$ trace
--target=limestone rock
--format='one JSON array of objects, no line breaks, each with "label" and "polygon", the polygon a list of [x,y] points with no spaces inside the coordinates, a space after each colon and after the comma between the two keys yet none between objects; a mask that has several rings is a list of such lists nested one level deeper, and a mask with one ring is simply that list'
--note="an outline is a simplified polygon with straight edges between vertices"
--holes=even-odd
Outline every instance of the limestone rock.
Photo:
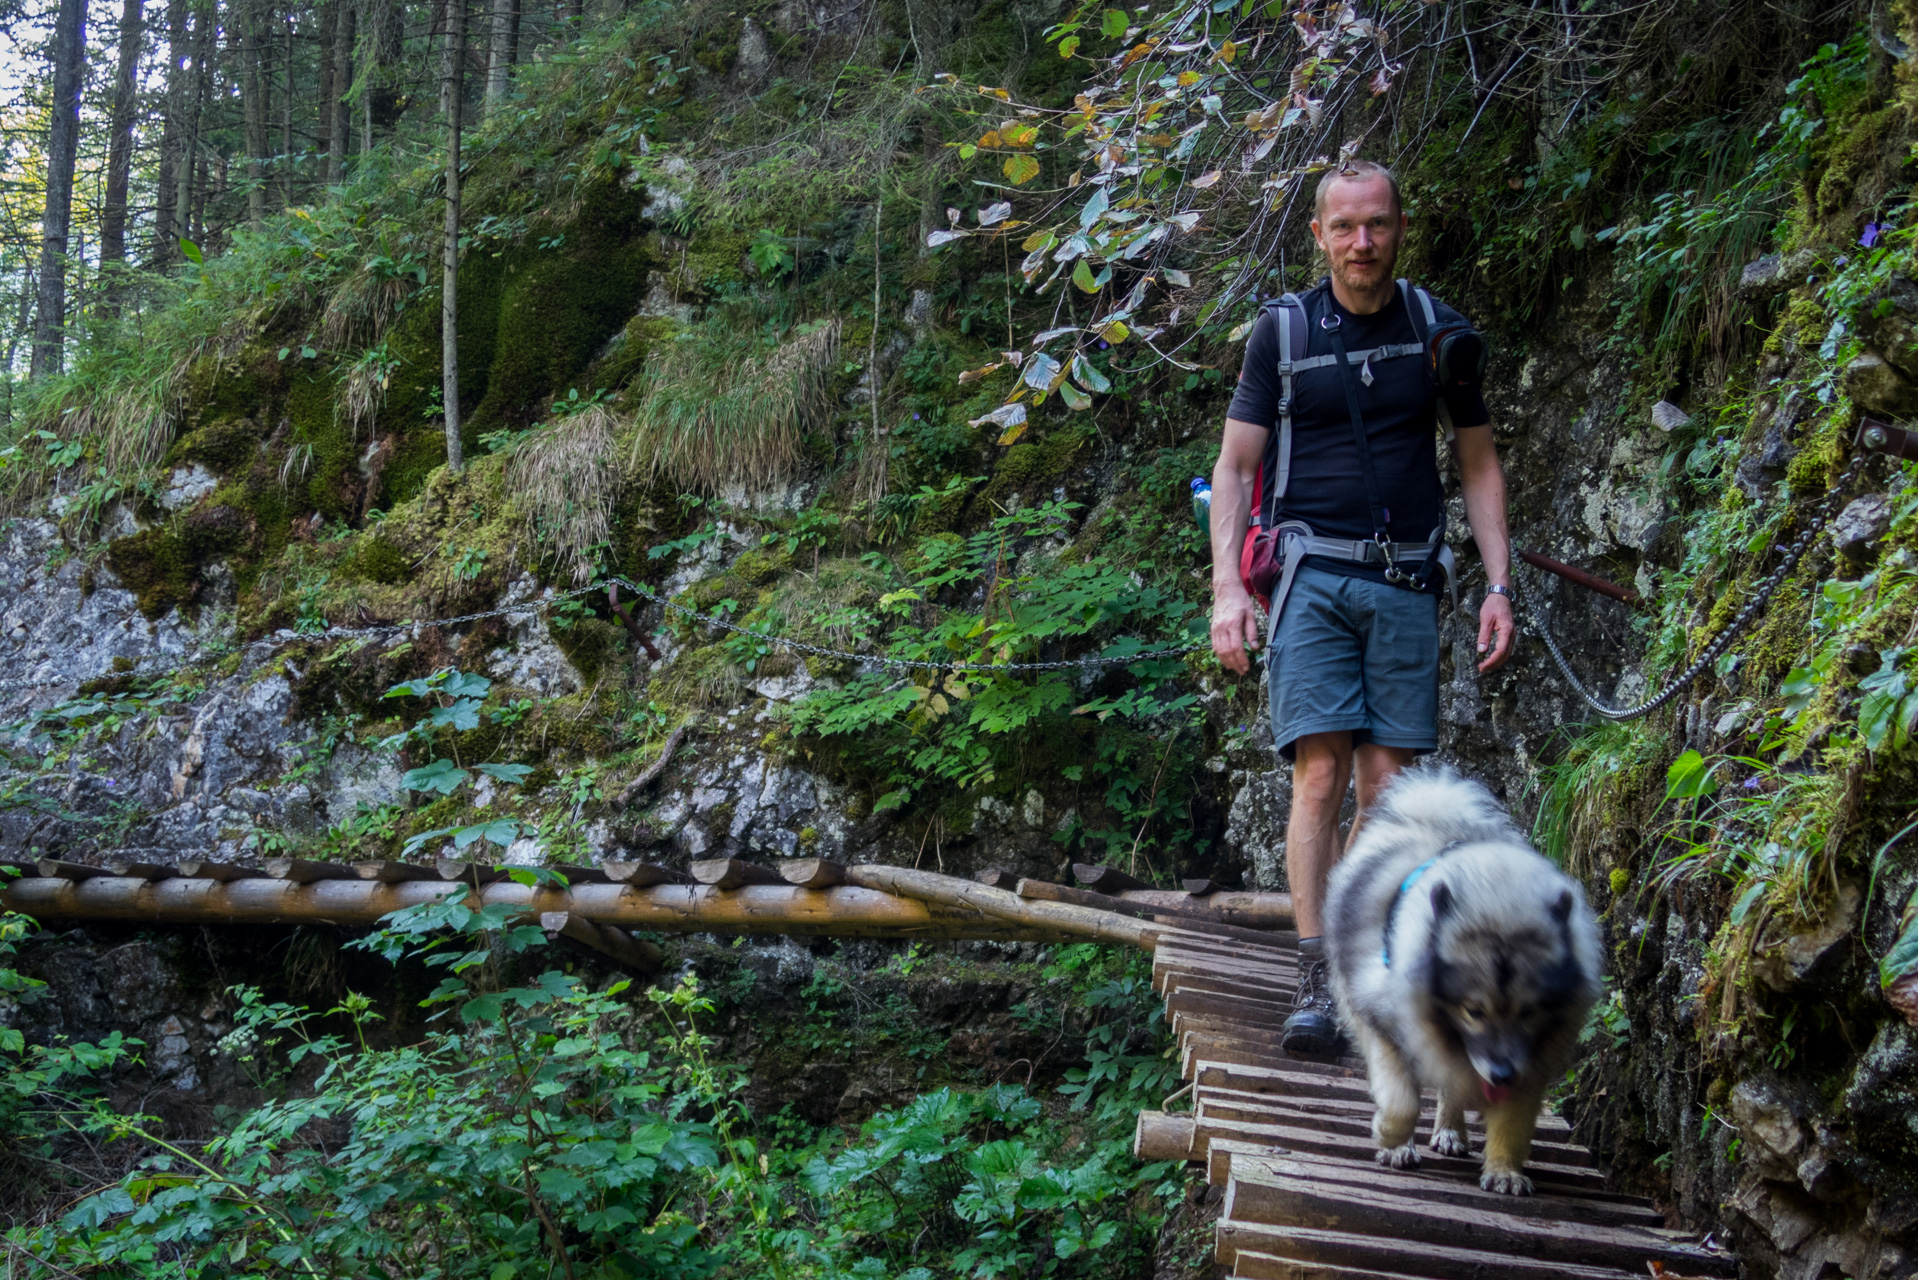
[{"label": "limestone rock", "polygon": [[1849,555],[1863,555],[1868,544],[1883,536],[1892,520],[1892,507],[1886,496],[1881,494],[1866,494],[1847,504],[1832,523],[1832,538],[1837,549]]},{"label": "limestone rock", "polygon": [[1846,884],[1822,917],[1790,934],[1768,926],[1755,951],[1752,964],[1754,973],[1765,985],[1782,992],[1805,989],[1814,985],[1825,972],[1836,965],[1850,937],[1862,896],[1856,885]]},{"label": "limestone rock", "polygon": [[1877,351],[1866,350],[1855,357],[1844,369],[1845,390],[1855,405],[1866,412],[1896,418],[1906,418],[1918,413],[1918,387]]},{"label": "limestone rock", "polygon": [[1764,255],[1747,264],[1742,270],[1737,288],[1738,293],[1742,298],[1755,299],[1767,297],[1783,292],[1800,283],[1815,263],[1815,256],[1810,250],[1799,250],[1788,257],[1777,253]]},{"label": "limestone rock", "polygon": [[[1730,1103],[1732,1118],[1743,1140],[1742,1155],[1761,1175],[1777,1180],[1794,1180],[1808,1142],[1801,1118],[1809,1109],[1806,1099],[1772,1077],[1760,1076],[1743,1079],[1731,1090]],[[1791,1245],[1781,1243],[1780,1248],[1790,1249]]]},{"label": "limestone rock", "polygon": [[169,512],[178,511],[191,506],[216,488],[219,482],[218,477],[196,462],[175,470],[168,476],[167,487],[158,498],[159,505]]}]

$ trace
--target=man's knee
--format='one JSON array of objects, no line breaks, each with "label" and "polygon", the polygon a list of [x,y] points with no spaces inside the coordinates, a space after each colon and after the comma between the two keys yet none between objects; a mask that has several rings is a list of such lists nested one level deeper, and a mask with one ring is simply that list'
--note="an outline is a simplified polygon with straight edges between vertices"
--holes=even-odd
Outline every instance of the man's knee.
[{"label": "man's knee", "polygon": [[1296,741],[1293,783],[1294,803],[1317,805],[1341,802],[1352,764],[1353,750],[1349,733],[1336,732],[1307,735]]}]

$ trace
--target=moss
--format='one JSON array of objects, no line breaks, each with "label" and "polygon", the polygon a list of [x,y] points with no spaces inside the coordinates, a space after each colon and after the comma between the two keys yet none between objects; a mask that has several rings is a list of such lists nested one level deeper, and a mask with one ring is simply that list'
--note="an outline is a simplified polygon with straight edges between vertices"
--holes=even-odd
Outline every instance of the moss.
[{"label": "moss", "polygon": [[623,632],[620,626],[594,618],[580,618],[564,629],[549,625],[548,632],[555,644],[579,674],[589,689],[599,682],[608,664],[617,661],[620,655]]},{"label": "moss", "polygon": [[168,451],[162,465],[169,468],[196,462],[218,475],[232,475],[249,466],[258,454],[264,436],[258,424],[250,417],[221,418],[182,435]]},{"label": "moss", "polygon": [[1016,444],[1007,450],[995,468],[990,482],[979,494],[974,510],[992,511],[1004,507],[1015,492],[1024,502],[1033,503],[1048,499],[1094,438],[1091,426],[1076,426],[1055,432],[1039,442]]},{"label": "moss", "polygon": [[381,537],[375,535],[360,540],[346,563],[352,573],[367,580],[384,585],[401,583],[407,576],[411,566],[409,558],[395,546]]},{"label": "moss", "polygon": [[682,280],[692,288],[714,291],[742,282],[751,236],[745,232],[722,228],[701,227],[683,252],[680,273]]},{"label": "moss", "polygon": [[210,500],[166,525],[147,529],[110,543],[106,560],[128,589],[135,593],[141,612],[154,621],[176,607],[188,608],[197,603],[204,581],[201,571],[208,564],[247,545],[256,525],[245,509],[223,502]]},{"label": "moss", "polygon": [[589,378],[596,386],[615,389],[626,386],[645,366],[652,353],[660,344],[671,341],[684,327],[676,320],[663,316],[634,316],[610,344],[604,357],[588,370]]},{"label": "moss", "polygon": [[639,233],[637,198],[609,183],[586,195],[581,215],[568,227],[565,244],[555,249],[519,248],[504,255],[497,324],[484,396],[475,401],[466,425],[473,440],[485,432],[505,428],[522,429],[534,423],[546,401],[575,383],[612,336],[622,333],[642,294],[649,260]]},{"label": "moss", "polygon": [[[1822,218],[1844,220],[1842,215],[1876,205],[1896,178],[1904,148],[1897,145],[1906,130],[1907,120],[1902,108],[1889,107],[1859,117],[1844,129],[1834,131],[1817,188],[1815,206]],[[1850,226],[1839,226],[1835,230],[1849,232]]]}]

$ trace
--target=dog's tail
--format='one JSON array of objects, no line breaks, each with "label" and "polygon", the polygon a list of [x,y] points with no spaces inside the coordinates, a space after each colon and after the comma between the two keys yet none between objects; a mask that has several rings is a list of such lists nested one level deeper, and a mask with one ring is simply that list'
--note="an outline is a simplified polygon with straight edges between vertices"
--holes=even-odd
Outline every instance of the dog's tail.
[{"label": "dog's tail", "polygon": [[1513,837],[1517,833],[1509,818],[1483,783],[1463,778],[1444,766],[1426,766],[1400,771],[1377,802],[1367,820],[1414,825],[1425,828],[1447,841],[1478,841]]}]

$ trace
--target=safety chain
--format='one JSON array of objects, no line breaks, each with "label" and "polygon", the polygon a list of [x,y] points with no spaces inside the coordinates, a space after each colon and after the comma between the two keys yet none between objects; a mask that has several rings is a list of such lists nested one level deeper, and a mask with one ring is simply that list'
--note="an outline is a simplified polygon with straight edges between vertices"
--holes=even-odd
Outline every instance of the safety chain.
[{"label": "safety chain", "polygon": [[[239,646],[242,651],[271,650],[302,642],[324,642],[361,637],[394,636],[421,629],[462,625],[496,618],[536,613],[564,600],[603,591],[610,585],[617,585],[695,622],[751,638],[796,653],[872,666],[918,671],[971,672],[1015,672],[1052,671],[1122,665],[1184,655],[1211,647],[1209,641],[1124,655],[1095,656],[1078,659],[1017,663],[960,663],[905,659],[830,649],[735,623],[723,617],[694,609],[622,576],[613,576],[545,598],[452,617],[357,627],[329,627],[323,631],[282,633]],[[181,668],[139,666],[93,678],[142,678],[173,673]],[[66,680],[0,680],[0,692],[30,688],[51,688],[71,683]]]},{"label": "safety chain", "polygon": [[1573,690],[1598,714],[1615,722],[1643,718],[1667,704],[1706,670],[1713,666],[1793,573],[1807,551],[1832,518],[1835,504],[1866,462],[1864,453],[1856,454],[1819,503],[1805,527],[1788,547],[1783,561],[1760,585],[1723,631],[1708,644],[1697,659],[1653,697],[1627,708],[1614,708],[1599,701],[1578,678],[1551,633],[1542,610],[1533,614],[1533,626]]}]

